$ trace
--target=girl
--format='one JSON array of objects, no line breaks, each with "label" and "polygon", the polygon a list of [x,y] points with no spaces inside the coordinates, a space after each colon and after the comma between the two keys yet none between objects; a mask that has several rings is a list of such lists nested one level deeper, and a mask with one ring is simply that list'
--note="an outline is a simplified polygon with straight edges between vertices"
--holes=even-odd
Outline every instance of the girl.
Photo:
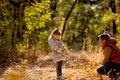
[{"label": "girl", "polygon": [[57,76],[57,80],[63,80],[66,78],[62,76],[62,64],[65,59],[66,61],[66,54],[68,54],[66,48],[61,39],[62,34],[61,33],[57,28],[55,29],[54,29],[49,37],[48,42],[48,43],[50,46],[52,50],[54,58],[54,62],[56,63],[56,70]]}]

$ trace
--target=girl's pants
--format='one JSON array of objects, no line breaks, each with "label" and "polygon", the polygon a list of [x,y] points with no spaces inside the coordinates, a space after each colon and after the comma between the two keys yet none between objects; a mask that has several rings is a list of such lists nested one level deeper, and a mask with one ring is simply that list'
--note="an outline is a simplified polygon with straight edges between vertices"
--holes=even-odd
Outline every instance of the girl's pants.
[{"label": "girl's pants", "polygon": [[62,61],[60,61],[56,63],[56,69],[57,77],[62,76]]}]

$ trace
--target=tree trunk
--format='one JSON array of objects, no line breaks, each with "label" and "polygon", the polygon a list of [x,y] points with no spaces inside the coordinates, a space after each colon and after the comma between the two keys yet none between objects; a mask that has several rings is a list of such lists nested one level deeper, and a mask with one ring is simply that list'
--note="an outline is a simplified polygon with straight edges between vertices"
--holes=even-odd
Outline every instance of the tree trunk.
[{"label": "tree trunk", "polygon": [[[115,0],[111,0],[110,2],[110,6],[112,10],[112,14],[113,12],[115,15],[116,11],[116,5]],[[112,31],[113,35],[116,35],[117,31],[116,21],[113,19],[112,22]]]},{"label": "tree trunk", "polygon": [[16,61],[17,59],[18,61],[17,57],[18,57],[16,46],[19,42],[21,37],[22,37],[22,28],[24,25],[24,11],[25,7],[22,3],[18,3],[12,2],[11,5],[13,5],[14,10],[13,19],[13,24],[12,33],[11,38],[12,36],[11,44],[12,48],[11,46],[11,51],[9,55],[8,54],[10,62],[12,62],[12,63]]},{"label": "tree trunk", "polygon": [[24,25],[24,13],[25,5],[21,2],[15,2],[12,0],[10,2],[11,6],[12,4],[14,9],[13,13],[14,11],[13,16],[13,22],[12,35],[12,44],[11,42],[12,47],[15,47],[19,40],[20,41],[19,39],[22,37],[22,29]]},{"label": "tree trunk", "polygon": [[64,23],[62,27],[62,32],[61,30],[62,34],[63,35],[66,28],[66,26],[68,19],[69,18],[71,13],[72,13],[72,11],[74,8],[77,2],[77,0],[75,0],[75,1],[72,6],[68,14],[65,19]]}]

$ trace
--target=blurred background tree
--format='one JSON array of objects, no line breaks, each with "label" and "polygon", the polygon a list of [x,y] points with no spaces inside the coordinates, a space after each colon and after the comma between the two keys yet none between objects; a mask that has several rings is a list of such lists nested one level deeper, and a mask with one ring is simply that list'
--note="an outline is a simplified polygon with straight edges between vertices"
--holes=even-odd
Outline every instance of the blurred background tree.
[{"label": "blurred background tree", "polygon": [[[120,1],[118,0],[0,0],[0,52],[1,58],[0,63],[7,62],[14,62],[21,61],[21,59],[29,58],[32,59],[31,61],[35,59],[35,61],[37,56],[38,58],[38,54],[36,54],[37,51],[41,51],[40,54],[44,52],[48,52],[51,51],[48,45],[47,41],[50,34],[53,29],[57,27],[59,28],[65,24],[65,30],[62,38],[65,44],[69,49],[76,50],[89,50],[96,49],[98,46],[97,36],[104,31],[108,31],[110,34],[118,39],[118,44],[120,44],[119,38],[120,39],[119,33],[120,34],[119,29],[120,31]],[[25,55],[29,56],[30,57],[25,57]],[[75,4],[73,8],[72,7],[75,2]]]}]

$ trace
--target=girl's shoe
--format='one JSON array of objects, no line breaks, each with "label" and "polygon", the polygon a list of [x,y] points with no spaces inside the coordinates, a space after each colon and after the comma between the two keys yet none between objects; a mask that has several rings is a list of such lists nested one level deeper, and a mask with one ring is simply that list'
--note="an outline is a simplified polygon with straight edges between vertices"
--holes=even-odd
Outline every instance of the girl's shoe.
[{"label": "girl's shoe", "polygon": [[67,79],[67,77],[61,76],[60,76],[56,79],[59,80],[63,80]]}]

